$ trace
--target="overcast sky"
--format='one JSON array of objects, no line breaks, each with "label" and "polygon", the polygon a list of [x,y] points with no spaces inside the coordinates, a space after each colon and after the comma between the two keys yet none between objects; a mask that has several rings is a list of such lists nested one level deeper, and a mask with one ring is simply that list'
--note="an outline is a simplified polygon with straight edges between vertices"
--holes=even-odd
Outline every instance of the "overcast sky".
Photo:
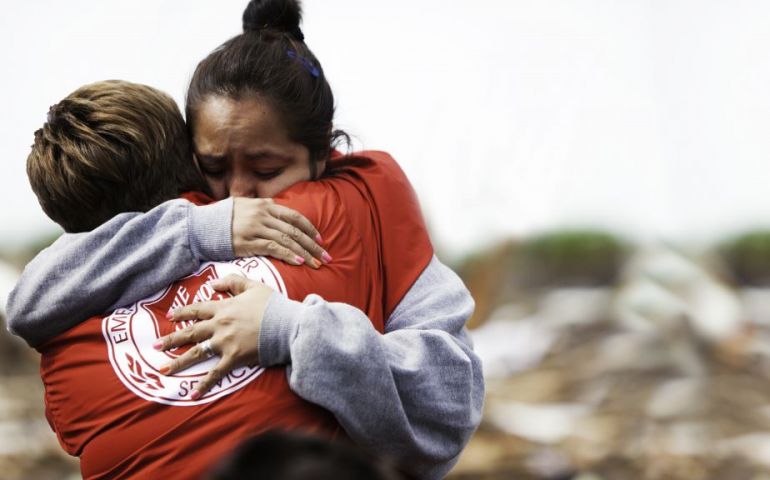
[{"label": "overcast sky", "polygon": [[[323,64],[338,100],[338,125],[350,131],[365,148],[388,150],[399,160],[417,190],[437,244],[454,255],[502,236],[525,234],[556,226],[599,225],[633,236],[670,239],[711,238],[752,225],[770,225],[767,176],[770,154],[770,2],[727,0],[516,0],[500,1],[394,0],[388,2],[356,0],[305,0],[304,30],[307,42]],[[0,23],[2,114],[0,118],[0,245],[52,229],[25,180],[25,162],[35,130],[43,124],[48,107],[82,84],[114,77],[149,84],[171,93],[180,103],[195,64],[217,45],[240,31],[240,16],[246,1],[177,0],[87,1],[7,1]]]}]

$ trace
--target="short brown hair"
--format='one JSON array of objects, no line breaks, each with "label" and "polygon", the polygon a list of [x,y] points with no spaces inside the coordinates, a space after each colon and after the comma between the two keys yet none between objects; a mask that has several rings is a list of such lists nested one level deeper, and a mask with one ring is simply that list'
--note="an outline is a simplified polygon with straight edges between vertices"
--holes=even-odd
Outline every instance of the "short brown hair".
[{"label": "short brown hair", "polygon": [[176,103],[170,96],[149,86],[116,80],[109,80],[86,85],[76,90],[49,110],[47,123],[35,133],[35,140],[27,160],[27,172],[31,186],[46,214],[68,232],[79,232],[93,229],[119,213],[130,211],[145,211],[188,190],[205,190],[205,183],[194,165],[186,126]]}]

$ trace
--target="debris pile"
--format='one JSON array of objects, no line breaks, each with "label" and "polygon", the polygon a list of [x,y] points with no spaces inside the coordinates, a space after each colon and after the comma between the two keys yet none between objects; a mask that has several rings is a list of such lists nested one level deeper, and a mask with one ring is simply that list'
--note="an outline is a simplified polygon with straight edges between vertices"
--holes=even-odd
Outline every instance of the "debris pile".
[{"label": "debris pile", "polygon": [[731,479],[770,480],[770,290],[761,288],[736,289],[723,282],[705,266],[663,246],[640,248],[628,262],[617,286],[586,288],[556,288],[540,292],[535,300],[499,307],[487,322],[472,332],[476,349],[484,362],[487,388],[484,421],[449,478],[619,480],[631,479],[672,480]]},{"label": "debris pile", "polygon": [[38,357],[36,353],[6,331],[4,319],[0,315],[0,472],[3,479],[12,480],[57,479],[80,478],[78,462],[63,451],[45,418],[43,395],[43,386],[38,373]]}]

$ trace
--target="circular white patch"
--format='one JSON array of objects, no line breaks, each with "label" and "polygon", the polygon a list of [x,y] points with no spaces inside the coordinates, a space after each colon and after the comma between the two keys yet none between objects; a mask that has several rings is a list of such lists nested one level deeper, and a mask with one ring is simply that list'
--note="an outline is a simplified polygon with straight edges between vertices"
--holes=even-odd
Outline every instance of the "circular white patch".
[{"label": "circular white patch", "polygon": [[265,284],[286,296],[283,279],[270,261],[262,257],[250,257],[223,263],[205,263],[197,272],[174,283],[158,295],[140,301],[127,308],[117,309],[103,320],[102,331],[108,346],[109,359],[118,377],[128,389],[143,399],[168,405],[189,406],[207,403],[241,389],[262,373],[264,369],[256,365],[237,368],[227,374],[204,395],[195,401],[189,398],[196,386],[219,361],[220,357],[216,356],[168,377],[161,374],[159,369],[186,351],[187,347],[164,352],[157,351],[152,346],[159,338],[195,322],[173,323],[164,318],[170,309],[205,301],[222,299],[232,295],[215,292],[209,284],[212,280],[232,274],[240,275]]}]

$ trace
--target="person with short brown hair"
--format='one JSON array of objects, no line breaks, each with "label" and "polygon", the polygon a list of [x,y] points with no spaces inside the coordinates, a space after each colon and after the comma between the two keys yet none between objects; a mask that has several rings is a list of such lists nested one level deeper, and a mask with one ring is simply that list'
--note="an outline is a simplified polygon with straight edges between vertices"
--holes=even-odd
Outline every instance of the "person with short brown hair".
[{"label": "person with short brown hair", "polygon": [[30,183],[45,213],[69,233],[90,231],[120,213],[128,211],[147,211],[164,201],[178,197],[185,191],[209,191],[206,183],[194,166],[187,128],[175,101],[167,94],[149,86],[118,80],[108,80],[82,86],[50,108],[47,121],[35,134],[35,140],[27,160],[27,171]]}]

